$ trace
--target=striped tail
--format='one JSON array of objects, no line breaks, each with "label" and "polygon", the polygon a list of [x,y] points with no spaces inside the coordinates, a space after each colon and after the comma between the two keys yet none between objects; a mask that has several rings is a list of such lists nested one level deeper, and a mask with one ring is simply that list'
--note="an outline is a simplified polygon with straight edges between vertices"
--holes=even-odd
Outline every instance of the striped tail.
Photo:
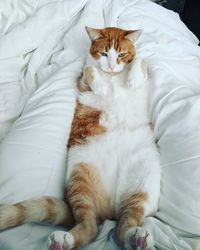
[{"label": "striped tail", "polygon": [[19,225],[32,222],[39,223],[46,223],[56,225],[61,224],[69,226],[73,225],[73,217],[69,210],[69,208],[65,202],[56,198],[46,196],[41,198],[35,199],[30,199],[16,204],[10,205],[4,204],[0,206],[0,230],[1,230]]}]

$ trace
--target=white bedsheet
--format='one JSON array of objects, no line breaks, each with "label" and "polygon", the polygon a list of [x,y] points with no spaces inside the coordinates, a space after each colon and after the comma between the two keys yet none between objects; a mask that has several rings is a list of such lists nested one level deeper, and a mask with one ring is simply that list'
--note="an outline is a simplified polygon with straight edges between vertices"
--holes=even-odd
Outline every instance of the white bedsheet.
[{"label": "white bedsheet", "polygon": [[[89,41],[84,29],[85,24],[92,27],[116,26],[128,29],[144,29],[143,33],[137,44],[138,55],[147,60],[152,87],[151,112],[155,134],[160,149],[163,168],[162,185],[160,203],[156,218],[146,218],[144,224],[153,233],[155,240],[155,248],[163,250],[200,250],[200,192],[199,188],[200,164],[200,55],[197,38],[190,32],[180,20],[178,15],[146,0],[81,0],[77,1],[69,0],[8,0],[0,2],[1,13],[0,18],[0,122],[0,203],[11,202],[17,202],[28,198],[47,194],[62,198],[66,160],[66,146],[75,105],[74,87],[79,76],[89,47]],[[32,224],[18,227],[0,233],[0,250],[22,250],[45,249],[45,240],[48,234],[59,227]],[[118,249],[111,237],[107,237],[114,226],[116,222],[106,221],[100,229],[100,234],[96,241],[84,248],[88,250]]]}]

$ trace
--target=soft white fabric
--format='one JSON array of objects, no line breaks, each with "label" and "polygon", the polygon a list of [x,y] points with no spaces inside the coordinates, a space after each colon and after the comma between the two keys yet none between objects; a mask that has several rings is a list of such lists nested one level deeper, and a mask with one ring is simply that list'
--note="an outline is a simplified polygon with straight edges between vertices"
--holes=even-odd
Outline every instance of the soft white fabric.
[{"label": "soft white fabric", "polygon": [[[190,32],[180,20],[178,15],[146,0],[109,0],[105,1],[87,0],[74,1],[70,0],[7,0],[0,3],[0,8],[2,12],[0,26],[1,35],[0,40],[0,137],[2,141],[0,147],[0,202],[15,202],[32,197],[46,194],[62,197],[62,193],[66,160],[66,146],[75,105],[74,85],[82,69],[83,61],[88,49],[89,41],[84,29],[85,24],[93,27],[116,26],[128,29],[144,29],[143,33],[137,44],[138,54],[147,61],[152,89],[151,103],[150,107],[155,134],[160,149],[163,168],[161,195],[159,209],[156,218],[146,218],[144,224],[151,231],[155,239],[155,248],[165,250],[200,250],[200,193],[199,189],[200,161],[200,135],[199,131],[200,109],[200,51],[196,37]],[[31,224],[8,230],[0,233],[0,250],[45,249],[45,241],[48,234],[56,229],[54,227]],[[115,223],[107,220],[100,230],[100,234],[96,241],[84,249],[117,249],[112,237],[108,237],[108,233]]]}]

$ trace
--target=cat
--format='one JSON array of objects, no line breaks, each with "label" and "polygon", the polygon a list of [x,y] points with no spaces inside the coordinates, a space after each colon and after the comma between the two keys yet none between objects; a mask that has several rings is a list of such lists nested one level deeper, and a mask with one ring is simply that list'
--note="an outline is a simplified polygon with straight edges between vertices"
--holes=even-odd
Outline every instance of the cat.
[{"label": "cat", "polygon": [[41,222],[55,224],[63,224],[70,228],[69,231],[55,231],[48,238],[48,249],[53,250],[63,249],[64,250],[77,249],[95,239],[98,233],[98,225],[102,223],[107,219],[113,219],[117,220],[116,233],[117,242],[122,249],[140,249],[145,250],[153,247],[153,238],[146,228],[142,227],[142,222],[146,216],[153,216],[157,210],[160,190],[161,166],[158,152],[151,127],[148,108],[149,100],[149,84],[146,63],[141,59],[136,57],[135,43],[140,36],[142,30],[126,30],[112,27],[97,29],[85,27],[91,42],[90,52],[83,71],[83,75],[78,84],[77,99],[77,104],[68,145],[68,161],[65,194],[65,202],[52,197],[44,197],[25,201],[12,205],[1,205],[0,210],[0,229],[6,228],[30,222]]}]

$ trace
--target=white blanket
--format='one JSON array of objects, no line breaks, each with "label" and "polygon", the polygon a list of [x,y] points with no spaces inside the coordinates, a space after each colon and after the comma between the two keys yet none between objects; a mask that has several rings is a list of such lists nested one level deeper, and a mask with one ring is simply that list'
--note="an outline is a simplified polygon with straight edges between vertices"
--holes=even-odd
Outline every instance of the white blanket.
[{"label": "white blanket", "polygon": [[[200,164],[200,66],[200,51],[197,38],[188,30],[175,13],[167,10],[147,0],[49,0],[8,0],[0,2],[1,13],[0,18],[0,122],[0,203],[12,203],[33,197],[45,195],[51,195],[62,198],[66,163],[66,147],[75,105],[75,85],[83,67],[90,43],[83,26],[99,27],[114,26],[129,29],[144,29],[143,33],[137,44],[138,54],[147,61],[152,88],[150,108],[155,135],[157,139],[163,165],[162,185],[159,209],[155,218],[146,218],[144,224],[152,233],[155,239],[155,248],[163,250],[200,250],[200,192],[199,188]],[[0,233],[0,250],[21,250],[46,249],[45,242],[47,235],[59,227],[30,224],[4,231]],[[114,221],[106,221],[100,229],[99,237],[85,249],[90,250],[117,249],[110,230],[116,225]]]}]

